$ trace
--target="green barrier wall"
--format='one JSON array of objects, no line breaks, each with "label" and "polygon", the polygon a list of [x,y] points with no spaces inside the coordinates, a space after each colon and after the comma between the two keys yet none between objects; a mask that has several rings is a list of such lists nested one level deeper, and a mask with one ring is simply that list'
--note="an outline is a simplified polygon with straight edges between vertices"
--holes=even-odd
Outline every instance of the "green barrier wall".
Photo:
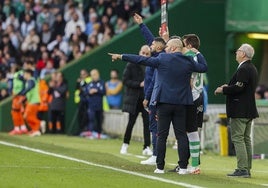
[{"label": "green barrier wall", "polygon": [[248,0],[228,0],[226,6],[226,27],[227,31],[246,32],[262,32],[266,33],[267,32],[268,22],[267,23],[268,16],[267,11],[268,1],[266,0],[260,0],[256,1]]},{"label": "green barrier wall", "polygon": [[[219,83],[224,83],[225,77],[224,71],[225,63],[225,41],[224,22],[225,0],[210,1],[204,0],[176,0],[169,9],[169,29],[171,35],[182,35],[188,33],[195,33],[200,36],[201,44],[201,51],[205,56],[208,62],[209,68],[208,74],[209,78],[209,87],[211,88],[211,92],[209,92],[209,102],[214,103],[223,102],[223,98],[219,97],[215,98],[212,92]],[[76,120],[77,107],[73,100],[76,81],[79,76],[79,71],[83,68],[90,69],[95,68],[99,69],[102,79],[107,80],[109,77],[109,73],[110,69],[115,68],[119,69],[122,73],[125,63],[123,62],[111,62],[110,57],[106,54],[109,52],[124,53],[138,53],[140,46],[144,44],[144,41],[137,26],[135,26],[122,34],[114,38],[109,42],[85,55],[78,61],[70,63],[62,70],[68,82],[70,97],[67,103],[66,116],[66,127],[65,129],[67,134],[77,134],[77,118]],[[10,99],[8,99],[0,104],[0,131],[7,131],[11,129],[12,125],[10,113]],[[155,35],[157,35],[160,22],[160,11],[145,21],[145,22]]]}]

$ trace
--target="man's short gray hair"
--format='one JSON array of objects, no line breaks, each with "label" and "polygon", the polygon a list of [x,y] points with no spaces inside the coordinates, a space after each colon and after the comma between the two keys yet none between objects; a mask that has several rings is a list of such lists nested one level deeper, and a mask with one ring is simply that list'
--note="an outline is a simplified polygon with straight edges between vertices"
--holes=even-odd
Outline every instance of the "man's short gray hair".
[{"label": "man's short gray hair", "polygon": [[243,43],[239,49],[241,49],[249,59],[252,59],[254,55],[254,49],[250,44],[244,43],[244,45]]}]

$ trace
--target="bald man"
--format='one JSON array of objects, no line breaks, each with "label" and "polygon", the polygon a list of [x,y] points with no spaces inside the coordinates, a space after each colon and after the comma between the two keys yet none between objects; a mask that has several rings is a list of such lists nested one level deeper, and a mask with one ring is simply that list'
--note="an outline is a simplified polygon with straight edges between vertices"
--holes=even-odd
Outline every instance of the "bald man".
[{"label": "bald man", "polygon": [[[150,142],[149,119],[148,112],[144,109],[143,105],[144,95],[144,70],[141,66],[136,64],[128,63],[125,68],[123,74],[123,85],[125,86],[125,90],[123,100],[123,106],[122,110],[129,113],[129,117],[126,129],[125,131],[123,143],[120,152],[122,154],[127,154],[128,147],[130,143],[133,128],[138,115],[141,111],[143,122],[143,128],[144,144],[142,152],[143,155],[151,155],[153,154],[150,148]],[[142,57],[151,57],[150,47],[147,45],[145,45],[140,48],[139,55]]]},{"label": "bald man", "polygon": [[193,58],[182,54],[182,41],[179,39],[172,39],[167,42],[165,49],[166,53],[162,53],[155,57],[146,57],[130,54],[110,54],[113,61],[119,59],[136,64],[141,64],[147,66],[155,67],[157,69],[155,83],[150,103],[157,106],[158,125],[157,126],[158,131],[157,148],[157,168],[153,173],[164,173],[166,146],[166,142],[169,132],[170,124],[172,122],[176,138],[178,141],[178,145],[179,163],[180,169],[187,171],[189,151],[188,139],[186,134],[185,115],[186,105],[192,105],[193,101],[190,84],[190,81],[192,72],[207,72],[207,64],[202,54],[195,49],[191,49],[196,53],[197,61],[196,63]]},{"label": "bald man", "polygon": [[[106,92],[105,87],[105,83],[104,81],[100,79],[100,75],[98,70],[93,68],[90,72],[90,76],[93,80],[88,84],[86,89],[88,94],[87,100],[88,104],[88,111],[87,109],[88,115],[88,120],[89,118],[88,125],[88,129],[91,133],[96,132],[97,134],[97,139],[101,139],[102,128],[103,116],[103,96],[104,96]],[[93,134],[89,137],[94,138],[95,138],[94,135],[96,134]]]}]

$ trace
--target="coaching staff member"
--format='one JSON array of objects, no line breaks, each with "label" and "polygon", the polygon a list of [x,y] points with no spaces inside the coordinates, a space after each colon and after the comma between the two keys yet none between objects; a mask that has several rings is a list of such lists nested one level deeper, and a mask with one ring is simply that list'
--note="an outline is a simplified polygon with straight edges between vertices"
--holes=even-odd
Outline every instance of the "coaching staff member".
[{"label": "coaching staff member", "polygon": [[180,168],[187,169],[189,152],[188,140],[185,129],[185,105],[193,104],[193,100],[191,91],[190,82],[192,72],[205,72],[207,68],[206,62],[201,53],[196,50],[198,62],[196,62],[190,57],[185,56],[181,53],[183,45],[181,39],[172,39],[167,42],[165,49],[166,53],[162,53],[155,57],[145,57],[129,54],[110,54],[113,61],[119,59],[129,62],[157,68],[156,69],[156,74],[155,83],[151,99],[152,104],[157,104],[158,127],[157,152],[157,169],[153,172],[158,173],[164,173],[165,158],[166,150],[166,142],[171,122],[172,122],[176,138],[178,141],[179,164]]},{"label": "coaching staff member", "polygon": [[247,44],[242,44],[236,52],[236,60],[239,64],[237,70],[231,79],[228,85],[223,85],[215,90],[215,94],[222,93],[226,96],[226,106],[227,116],[231,121],[230,125],[231,129],[231,139],[234,144],[236,153],[237,161],[237,169],[232,173],[226,176],[239,177],[251,177],[250,170],[252,166],[252,153],[251,136],[250,138],[251,131],[251,127],[252,119],[258,117],[258,114],[256,106],[254,93],[257,86],[258,74],[255,66],[250,62],[254,54],[254,49],[251,45]]}]

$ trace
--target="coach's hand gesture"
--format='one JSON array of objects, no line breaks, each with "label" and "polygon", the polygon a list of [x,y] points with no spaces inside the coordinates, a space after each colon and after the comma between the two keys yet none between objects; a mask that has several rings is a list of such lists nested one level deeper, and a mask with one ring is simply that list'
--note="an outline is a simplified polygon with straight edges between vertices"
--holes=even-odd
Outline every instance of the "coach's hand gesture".
[{"label": "coach's hand gesture", "polygon": [[122,55],[120,54],[108,53],[108,55],[110,55],[112,59],[112,61],[119,60],[123,59],[122,58]]},{"label": "coach's hand gesture", "polygon": [[143,19],[139,14],[135,13],[133,17],[134,22],[138,24],[142,24],[143,23]]}]

